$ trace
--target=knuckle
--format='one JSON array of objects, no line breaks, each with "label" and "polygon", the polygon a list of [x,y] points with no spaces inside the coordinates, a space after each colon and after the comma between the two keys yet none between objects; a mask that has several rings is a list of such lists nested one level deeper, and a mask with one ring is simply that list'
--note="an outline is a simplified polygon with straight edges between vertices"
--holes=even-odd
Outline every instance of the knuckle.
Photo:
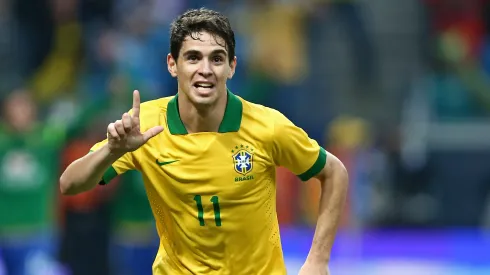
[{"label": "knuckle", "polygon": [[107,137],[111,140],[119,140],[119,136],[117,134],[113,133],[109,133],[109,137]]}]

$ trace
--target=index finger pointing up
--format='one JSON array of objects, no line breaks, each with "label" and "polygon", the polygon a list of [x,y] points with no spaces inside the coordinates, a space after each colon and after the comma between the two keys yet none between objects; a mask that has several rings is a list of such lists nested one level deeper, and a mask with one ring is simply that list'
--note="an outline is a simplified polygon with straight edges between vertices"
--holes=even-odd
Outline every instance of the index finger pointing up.
[{"label": "index finger pointing up", "polygon": [[133,113],[133,117],[135,117],[139,118],[140,108],[140,95],[138,90],[135,90],[133,93],[133,105],[132,109]]}]

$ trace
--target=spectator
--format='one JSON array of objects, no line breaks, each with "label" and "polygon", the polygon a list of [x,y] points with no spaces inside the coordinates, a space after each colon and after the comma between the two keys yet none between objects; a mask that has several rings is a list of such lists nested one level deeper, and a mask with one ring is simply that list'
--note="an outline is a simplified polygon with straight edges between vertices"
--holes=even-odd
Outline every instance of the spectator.
[{"label": "spectator", "polygon": [[7,274],[12,275],[39,274],[58,274],[59,269],[54,256],[57,240],[55,217],[56,196],[58,188],[59,167],[55,156],[59,155],[60,147],[63,141],[63,134],[54,127],[42,124],[38,119],[36,105],[32,99],[30,91],[25,90],[16,90],[9,95],[4,105],[4,122],[0,129],[0,248]]}]

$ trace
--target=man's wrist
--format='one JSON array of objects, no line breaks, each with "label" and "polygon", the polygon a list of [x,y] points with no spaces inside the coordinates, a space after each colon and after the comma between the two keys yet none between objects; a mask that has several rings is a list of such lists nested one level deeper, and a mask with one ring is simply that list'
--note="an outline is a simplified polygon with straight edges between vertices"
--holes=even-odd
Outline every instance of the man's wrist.
[{"label": "man's wrist", "polygon": [[108,143],[105,146],[100,149],[104,150],[104,155],[106,156],[106,160],[111,164],[123,156],[126,152],[123,152],[115,150],[111,150]]},{"label": "man's wrist", "polygon": [[330,253],[326,254],[315,252],[310,252],[306,260],[306,263],[308,263],[316,265],[328,265],[328,264],[330,261]]}]

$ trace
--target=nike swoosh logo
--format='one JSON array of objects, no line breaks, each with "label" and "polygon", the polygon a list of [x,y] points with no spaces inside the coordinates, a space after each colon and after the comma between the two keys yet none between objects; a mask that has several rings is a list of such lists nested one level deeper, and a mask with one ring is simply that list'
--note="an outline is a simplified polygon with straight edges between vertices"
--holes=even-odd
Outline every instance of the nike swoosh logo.
[{"label": "nike swoosh logo", "polygon": [[156,164],[162,166],[173,163],[178,161],[180,160],[175,160],[163,162],[159,162],[157,158],[156,160]]}]

